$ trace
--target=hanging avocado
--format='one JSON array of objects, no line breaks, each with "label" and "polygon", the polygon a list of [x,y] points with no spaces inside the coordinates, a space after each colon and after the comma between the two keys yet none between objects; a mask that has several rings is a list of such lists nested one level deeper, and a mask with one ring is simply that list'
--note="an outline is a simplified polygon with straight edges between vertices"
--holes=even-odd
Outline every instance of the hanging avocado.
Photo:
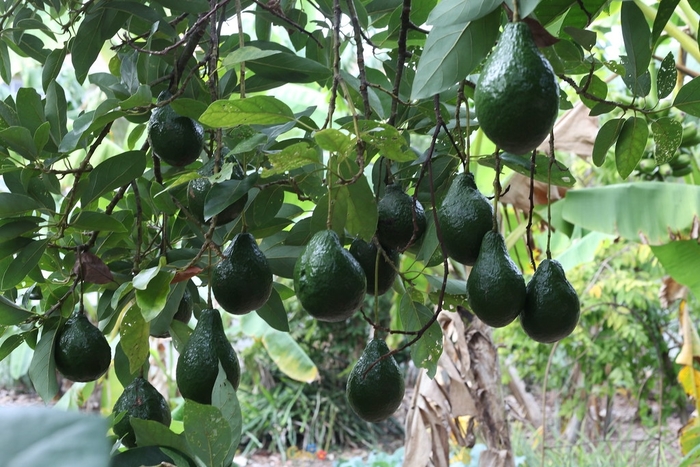
[{"label": "hanging avocado", "polygon": [[499,232],[489,231],[484,235],[477,259],[467,279],[468,302],[473,312],[486,324],[493,327],[503,327],[512,322],[520,313],[524,306],[526,295],[526,288],[522,274],[511,258],[507,250],[503,236]]},{"label": "hanging avocado", "polygon": [[356,259],[364,271],[367,281],[367,294],[375,295],[375,281],[377,286],[376,291],[376,295],[382,295],[391,289],[398,275],[399,261],[400,256],[397,250],[380,248],[384,251],[380,251],[374,242],[367,242],[357,237],[351,244],[349,251],[352,256]]},{"label": "hanging avocado", "polygon": [[296,262],[294,272],[294,288],[297,296],[303,308],[311,315],[318,320],[331,322],[341,321],[347,319],[362,305],[366,291],[366,279],[363,269],[354,257],[342,246],[336,233],[331,230],[323,230],[315,233]]},{"label": "hanging avocado", "polygon": [[114,425],[113,430],[127,448],[136,446],[136,436],[130,422],[130,417],[156,421],[168,427],[171,422],[171,413],[167,402],[157,389],[146,379],[140,376],[134,379],[124,390],[114,405],[112,413],[116,415],[122,412],[126,412],[123,418]]},{"label": "hanging avocado", "polygon": [[[203,126],[191,118],[177,114],[170,104],[152,109],[147,128],[148,141],[154,154],[167,163],[174,166],[185,166],[195,161],[199,156],[203,148],[204,138]],[[173,96],[169,91],[163,91],[158,98],[158,102],[166,101]]]},{"label": "hanging avocado", "polygon": [[480,193],[475,184],[473,174],[469,173],[460,173],[454,179],[437,213],[444,246],[449,257],[463,264],[473,265],[477,259],[483,237],[493,227],[493,211],[491,205],[485,197]]},{"label": "hanging avocado", "polygon": [[498,43],[487,60],[477,81],[474,96],[476,115],[481,129],[500,149],[518,155],[530,152],[542,143],[550,133],[557,117],[559,104],[559,89],[554,71],[549,63],[540,53],[535,43],[529,27],[525,22],[507,23]]},{"label": "hanging avocado", "polygon": [[[402,190],[400,184],[394,183],[386,187],[385,194],[379,201],[377,205],[378,214],[377,237],[380,243],[387,248],[402,250],[407,248],[412,238],[414,243],[418,242],[424,233],[427,225],[424,210],[422,204],[416,200],[415,205],[415,224],[414,220],[414,207],[413,198]],[[414,228],[416,232],[414,237]]]},{"label": "hanging avocado", "polygon": [[75,382],[87,382],[96,380],[108,371],[111,361],[111,349],[105,337],[99,329],[91,323],[81,311],[76,311],[57,332],[55,343],[55,357],[56,369],[66,378]]},{"label": "hanging avocado", "polygon": [[580,303],[575,290],[566,278],[561,264],[555,260],[546,259],[542,261],[528,284],[525,305],[520,317],[521,326],[529,336],[537,342],[546,343],[552,343],[562,339],[572,333],[578,323],[580,312]]}]

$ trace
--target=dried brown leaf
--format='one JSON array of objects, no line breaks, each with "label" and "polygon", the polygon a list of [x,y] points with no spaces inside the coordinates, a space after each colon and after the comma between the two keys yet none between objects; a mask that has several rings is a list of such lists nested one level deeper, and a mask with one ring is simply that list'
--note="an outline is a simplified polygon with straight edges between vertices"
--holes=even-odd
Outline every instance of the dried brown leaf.
[{"label": "dried brown leaf", "polygon": [[106,264],[96,255],[90,252],[80,252],[77,256],[72,271],[77,277],[87,283],[102,284],[106,284],[114,281],[113,275]]},{"label": "dried brown leaf", "polygon": [[171,279],[171,284],[182,282],[188,280],[193,277],[197,275],[203,271],[203,269],[195,266],[193,266],[184,270],[176,272],[172,280]]}]

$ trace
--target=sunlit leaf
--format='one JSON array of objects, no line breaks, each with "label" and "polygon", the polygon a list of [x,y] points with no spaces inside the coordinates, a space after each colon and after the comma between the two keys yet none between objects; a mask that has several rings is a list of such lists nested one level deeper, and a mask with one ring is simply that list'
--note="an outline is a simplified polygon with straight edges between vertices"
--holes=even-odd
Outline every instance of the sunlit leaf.
[{"label": "sunlit leaf", "polygon": [[677,81],[678,72],[676,67],[675,58],[672,52],[669,52],[660,64],[657,76],[657,94],[659,99],[662,99],[670,95],[676,85]]},{"label": "sunlit leaf", "polygon": [[[427,369],[429,377],[433,377],[437,369],[438,360],[442,352],[442,331],[436,319],[427,329],[420,340],[411,347],[411,356],[414,363],[417,367]],[[401,328],[406,331],[417,331],[423,328],[431,319],[434,315],[426,306],[421,303],[414,301],[410,294],[404,294],[401,300],[399,308]]]},{"label": "sunlit leaf", "polygon": [[697,265],[700,260],[700,246],[696,240],[677,240],[661,245],[651,247],[654,254],[666,271],[675,281],[686,286],[698,297],[700,297],[700,275],[697,274]]},{"label": "sunlit leaf", "polygon": [[644,152],[647,142],[649,130],[646,120],[640,117],[630,117],[624,123],[620,131],[615,148],[615,159],[618,172],[623,179],[626,179],[636,167]]},{"label": "sunlit leaf", "polygon": [[[56,369],[54,357],[54,348],[56,336],[56,329],[50,329],[44,328],[42,335],[36,346],[29,368],[29,376],[35,389],[42,399],[47,403],[52,400],[58,391],[58,384],[56,376]],[[4,453],[8,452],[3,450]]]},{"label": "sunlit leaf", "polygon": [[671,160],[680,146],[683,138],[683,128],[681,122],[669,117],[664,117],[652,122],[651,127],[655,144],[654,157],[658,166]]},{"label": "sunlit leaf", "polygon": [[229,128],[241,125],[250,125],[254,124],[265,125],[280,124],[295,120],[291,109],[283,102],[273,96],[254,96],[246,99],[228,100],[219,100],[212,103],[200,117],[200,122],[211,127]]},{"label": "sunlit leaf", "polygon": [[200,404],[190,400],[185,400],[184,414],[183,418],[184,424],[184,433],[190,451],[198,457],[207,466],[222,466],[231,447],[233,436],[231,427],[218,408],[210,405]]},{"label": "sunlit leaf", "polygon": [[143,364],[148,357],[149,353],[149,328],[148,324],[144,319],[138,306],[132,306],[126,311],[119,329],[121,346],[129,361],[131,373],[135,373]]}]

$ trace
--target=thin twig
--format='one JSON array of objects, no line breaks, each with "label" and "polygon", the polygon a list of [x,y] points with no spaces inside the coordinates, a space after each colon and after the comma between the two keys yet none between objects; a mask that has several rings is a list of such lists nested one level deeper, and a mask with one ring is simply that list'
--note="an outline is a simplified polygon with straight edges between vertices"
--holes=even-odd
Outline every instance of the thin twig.
[{"label": "thin twig", "polygon": [[407,53],[407,33],[412,23],[410,22],[411,0],[403,0],[401,19],[401,24],[399,32],[399,36],[397,46],[397,65],[394,80],[392,94],[397,97],[392,100],[390,116],[388,122],[389,125],[395,125],[398,114],[398,109],[400,90]]}]

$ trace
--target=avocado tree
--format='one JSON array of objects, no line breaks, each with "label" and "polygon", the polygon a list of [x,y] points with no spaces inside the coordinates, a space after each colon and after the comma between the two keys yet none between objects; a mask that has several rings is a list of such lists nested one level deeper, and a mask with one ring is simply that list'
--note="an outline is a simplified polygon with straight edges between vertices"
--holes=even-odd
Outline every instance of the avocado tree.
[{"label": "avocado tree", "polygon": [[[697,217],[700,207],[696,119],[700,114],[697,32],[700,3],[693,0],[632,1],[582,0],[315,0],[179,0],[4,1],[0,6],[0,43],[2,188],[0,203],[0,360],[25,344],[33,351],[28,375],[41,398],[50,402],[59,391],[57,372],[74,381],[106,380],[110,387],[130,388],[110,419],[124,446],[114,456],[187,465],[231,465],[241,434],[241,414],[235,394],[240,370],[234,351],[222,333],[219,309],[240,317],[276,358],[294,348],[284,304],[297,300],[316,320],[364,320],[372,326],[375,340],[353,373],[354,386],[373,394],[366,381],[401,381],[381,407],[366,406],[377,400],[347,395],[358,414],[374,421],[390,415],[403,393],[403,379],[395,377],[393,354],[409,347],[412,360],[431,379],[438,369],[448,328],[479,337],[470,349],[490,365],[473,370],[473,399],[493,462],[512,466],[498,365],[489,327],[510,325],[530,303],[525,332],[539,342],[553,342],[571,334],[579,316],[578,298],[552,254],[552,231],[567,247],[600,241],[600,232],[647,244],[672,277],[698,295]],[[179,367],[175,385],[187,380],[183,404],[176,409],[177,431],[167,428],[171,418],[148,382],[149,336],[171,336],[173,344],[206,379]],[[687,392],[698,391],[693,359],[700,355],[690,311],[683,302],[681,318],[686,344],[680,357]],[[393,297],[391,317],[362,306],[366,293]],[[602,124],[587,134],[565,117],[574,113]],[[686,427],[685,452],[696,448],[697,417]],[[313,363],[303,361],[294,375],[305,382],[315,379]],[[607,171],[608,186],[587,186],[589,171]],[[426,462],[439,462],[445,452],[436,440]],[[110,345],[110,362],[98,358],[106,340]],[[526,289],[526,279],[537,270],[539,279]],[[195,333],[188,324],[193,309],[197,322]],[[553,282],[556,298],[542,292]],[[564,317],[552,307],[564,301]]]}]

